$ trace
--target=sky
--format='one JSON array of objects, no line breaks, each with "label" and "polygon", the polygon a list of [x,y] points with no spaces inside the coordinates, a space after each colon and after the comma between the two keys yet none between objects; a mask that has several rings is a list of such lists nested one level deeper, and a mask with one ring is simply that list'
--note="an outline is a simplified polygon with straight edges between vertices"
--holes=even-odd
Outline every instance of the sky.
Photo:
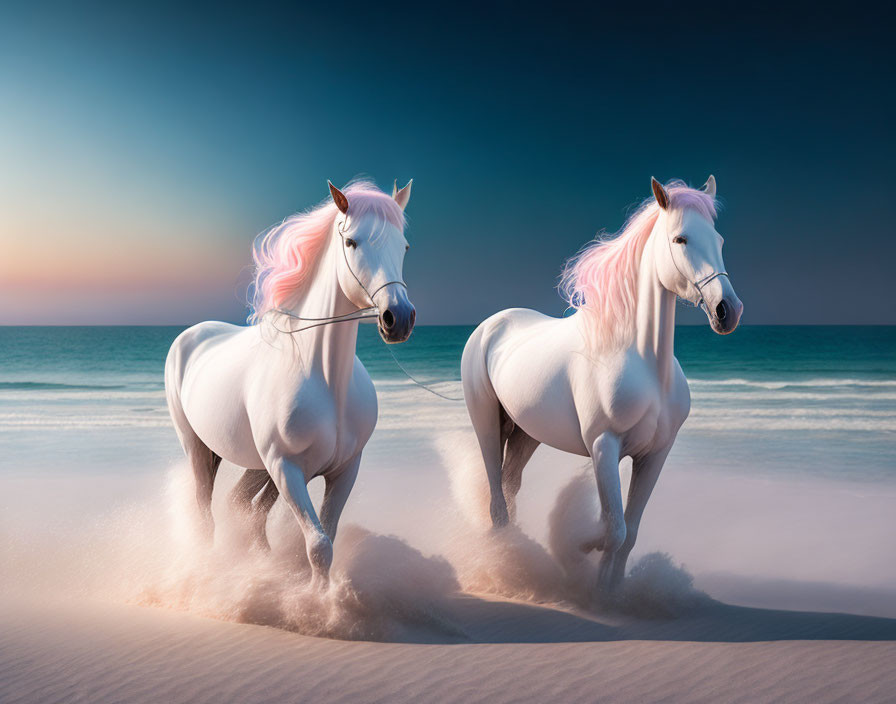
[{"label": "sky", "polygon": [[[571,8],[556,4],[313,3],[269,4],[12,3],[0,4],[0,324],[188,324],[206,319],[244,320],[250,246],[256,233],[327,196],[326,179],[338,185],[365,175],[385,189],[413,178],[405,277],[421,324],[472,324],[505,307],[526,306],[559,315],[565,306],[555,290],[562,263],[601,230],[617,231],[634,205],[650,194],[650,176],[701,185],[713,172],[724,208],[716,226],[725,238],[725,264],[751,324],[896,324],[896,307],[890,303],[896,247],[892,210],[896,161],[893,23],[884,10],[856,3],[823,10],[818,4],[638,3]],[[698,322],[703,314],[682,308],[679,321]]]}]

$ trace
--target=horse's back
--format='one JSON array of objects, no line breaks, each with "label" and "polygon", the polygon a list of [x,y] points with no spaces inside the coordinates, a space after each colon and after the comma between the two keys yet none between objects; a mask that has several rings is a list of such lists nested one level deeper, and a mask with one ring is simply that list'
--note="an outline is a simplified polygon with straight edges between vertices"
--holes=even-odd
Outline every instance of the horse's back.
[{"label": "horse's back", "polygon": [[569,372],[571,354],[580,343],[580,336],[570,320],[550,317],[533,310],[516,308],[502,311],[485,320],[472,334],[465,348],[462,360],[462,375],[465,397],[471,398],[482,393],[493,395],[509,417],[529,435],[538,441],[569,452],[584,454],[586,449],[582,443],[575,403],[570,387]]},{"label": "horse's back", "polygon": [[247,369],[255,337],[253,329],[216,321],[207,321],[188,328],[172,344],[166,363],[165,381],[169,407],[174,422],[182,432],[184,423],[215,453],[241,466],[260,467],[260,460],[252,438],[245,407],[244,390]]},{"label": "horse's back", "polygon": [[239,326],[218,321],[204,321],[184,330],[174,341],[171,346],[166,360],[165,375],[165,383],[169,393],[175,388],[179,388],[183,380],[186,368],[194,354],[205,342],[221,340],[244,329]]},{"label": "horse's back", "polygon": [[529,435],[544,444],[576,454],[588,454],[592,440],[607,429],[625,438],[627,450],[641,451],[670,442],[688,413],[690,399],[685,378],[676,361],[670,388],[664,389],[651,365],[632,347],[603,354],[596,358],[589,353],[575,318],[556,319],[526,309],[510,309],[492,316],[475,330],[465,349],[462,367],[465,396],[487,393],[497,401],[511,419]]},{"label": "horse's back", "polygon": [[472,333],[465,346],[461,364],[473,365],[478,358],[486,360],[493,358],[496,353],[500,353],[501,348],[509,343],[513,344],[534,334],[544,325],[557,320],[534,310],[521,308],[514,308],[501,311],[484,320]]},{"label": "horse's back", "polygon": [[178,418],[214,452],[234,464],[249,468],[262,468],[267,451],[276,446],[283,456],[302,459],[303,469],[318,469],[327,465],[330,459],[342,461],[359,452],[372,433],[377,420],[377,404],[375,387],[362,363],[354,356],[353,369],[344,398],[335,396],[328,379],[311,359],[298,352],[293,339],[279,335],[268,338],[259,326],[242,327],[209,321],[185,330],[172,346],[166,369],[166,384],[172,416],[178,425]]}]

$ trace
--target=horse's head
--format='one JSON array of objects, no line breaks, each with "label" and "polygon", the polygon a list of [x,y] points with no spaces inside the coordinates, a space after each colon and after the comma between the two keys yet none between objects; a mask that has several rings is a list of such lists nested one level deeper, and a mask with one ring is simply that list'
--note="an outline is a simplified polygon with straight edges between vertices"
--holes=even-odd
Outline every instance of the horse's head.
[{"label": "horse's head", "polygon": [[[744,305],[736,295],[724,265],[722,254],[723,238],[715,229],[712,217],[703,212],[706,208],[692,207],[687,196],[678,198],[675,192],[670,193],[656,180],[652,179],[653,194],[661,210],[656,228],[654,242],[658,276],[663,286],[680,297],[702,307],[716,333],[729,334],[738,326]],[[702,190],[707,195],[715,199],[716,181],[711,174]],[[691,190],[691,198],[701,195]]]},{"label": "horse's head", "polygon": [[[365,198],[381,198],[386,200],[387,208],[365,207],[360,203],[353,207],[351,193],[347,196],[329,182],[330,193],[339,211],[334,224],[341,252],[336,258],[338,282],[345,296],[360,309],[375,306],[378,312],[378,327],[381,336],[386,343],[400,343],[408,339],[415,325],[416,310],[409,300],[403,278],[403,260],[409,246],[403,231],[404,221],[401,215],[409,200],[412,180],[403,189],[394,186],[391,204],[386,194],[366,195]],[[389,209],[394,209],[398,217],[389,217]]]}]

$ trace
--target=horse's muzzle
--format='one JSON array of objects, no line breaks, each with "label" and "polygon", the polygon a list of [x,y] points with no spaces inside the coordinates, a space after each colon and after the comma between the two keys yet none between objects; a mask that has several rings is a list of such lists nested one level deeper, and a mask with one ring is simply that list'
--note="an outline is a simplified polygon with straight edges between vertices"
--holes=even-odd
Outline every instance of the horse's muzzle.
[{"label": "horse's muzzle", "polygon": [[406,341],[410,336],[415,324],[416,314],[414,306],[406,299],[395,301],[379,314],[378,326],[381,337],[387,344],[394,344]]},{"label": "horse's muzzle", "polygon": [[740,318],[743,311],[743,304],[736,296],[732,295],[722,298],[709,315],[711,327],[716,333],[724,335],[729,334],[735,330],[739,323]]}]

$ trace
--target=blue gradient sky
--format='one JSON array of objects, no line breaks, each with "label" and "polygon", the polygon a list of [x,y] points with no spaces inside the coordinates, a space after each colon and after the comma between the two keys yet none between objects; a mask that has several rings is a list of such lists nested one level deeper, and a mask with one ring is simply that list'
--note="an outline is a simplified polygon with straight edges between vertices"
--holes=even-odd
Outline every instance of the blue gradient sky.
[{"label": "blue gradient sky", "polygon": [[307,7],[200,5],[189,9],[157,3],[137,10],[118,4],[4,4],[0,16],[0,323],[189,323],[208,318],[244,319],[242,274],[255,233],[326,196],[326,178],[338,183],[366,174],[383,186],[414,177],[406,277],[422,323],[473,323],[506,306],[528,306],[556,314],[564,308],[554,288],[562,262],[600,229],[618,229],[630,205],[649,195],[649,177],[682,178],[698,186],[714,172],[725,207],[718,227],[726,238],[726,264],[746,309],[746,323],[896,323],[890,290],[893,284],[894,101],[892,24],[884,14],[851,3],[848,13],[819,12],[817,5],[732,8],[677,4],[672,12],[649,7],[565,10],[516,4],[376,7],[320,3]]}]

